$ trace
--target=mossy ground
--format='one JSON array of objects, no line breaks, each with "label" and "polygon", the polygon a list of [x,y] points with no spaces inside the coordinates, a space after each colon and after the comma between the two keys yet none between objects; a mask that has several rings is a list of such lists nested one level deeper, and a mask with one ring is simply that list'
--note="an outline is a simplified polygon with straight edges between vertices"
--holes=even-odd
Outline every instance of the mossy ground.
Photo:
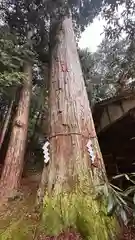
[{"label": "mossy ground", "polygon": [[23,196],[21,199],[17,199],[13,201],[9,201],[9,203],[0,207],[0,240],[29,240],[38,239],[39,229],[41,232],[39,214],[35,212],[34,208],[35,204],[35,198],[38,185],[38,181],[32,181],[32,182],[26,179],[25,178],[25,182],[23,182],[23,186],[21,189]]}]

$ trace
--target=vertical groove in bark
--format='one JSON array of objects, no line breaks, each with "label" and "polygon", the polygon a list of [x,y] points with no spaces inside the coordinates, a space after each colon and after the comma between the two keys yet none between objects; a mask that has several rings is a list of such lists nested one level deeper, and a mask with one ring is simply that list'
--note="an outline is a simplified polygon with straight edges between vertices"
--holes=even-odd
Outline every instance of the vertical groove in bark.
[{"label": "vertical groove in bark", "polygon": [[[52,49],[50,86],[50,96],[49,100],[50,110],[50,137],[51,157],[49,173],[48,189],[49,193],[54,187],[57,192],[64,186],[68,187],[76,178],[80,169],[92,169],[95,178],[99,179],[99,169],[104,172],[104,166],[97,138],[87,95],[84,81],[78,56],[72,24],[72,19],[66,17],[62,23],[62,27],[59,31],[57,45]],[[96,158],[95,159],[95,164],[97,168],[91,166],[91,161],[89,158],[86,145],[89,139],[92,141]],[[92,175],[90,170],[90,175]]]},{"label": "vertical groove in bark", "polygon": [[30,99],[31,91],[32,73],[32,69],[31,64],[25,62],[24,67],[24,73],[26,74],[26,78],[25,78],[23,87],[22,89],[17,111],[13,124],[12,131],[8,148],[5,159],[5,162],[1,178],[0,185],[1,191],[1,195],[8,196],[13,190],[17,190],[19,186],[22,173],[23,165],[23,161],[25,149],[25,144],[27,136],[28,120],[29,113]]}]

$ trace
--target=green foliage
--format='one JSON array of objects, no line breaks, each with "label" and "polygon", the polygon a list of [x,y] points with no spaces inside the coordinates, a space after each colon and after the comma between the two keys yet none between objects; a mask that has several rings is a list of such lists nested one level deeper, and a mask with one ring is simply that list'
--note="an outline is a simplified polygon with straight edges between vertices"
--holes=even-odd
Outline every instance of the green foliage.
[{"label": "green foliage", "polygon": [[99,187],[99,194],[104,194],[106,196],[107,204],[107,214],[108,216],[112,216],[114,214],[120,219],[121,219],[126,226],[128,224],[128,220],[129,214],[131,210],[131,207],[129,207],[127,202],[123,191],[116,186],[111,184],[108,184],[108,190],[105,194],[106,188],[106,186],[104,185]]},{"label": "green foliage", "polygon": [[[80,59],[83,73],[88,93],[90,96],[92,102],[94,103],[98,101],[102,100],[108,97],[112,97],[118,93],[121,88],[121,78],[124,83],[125,80],[125,87],[127,88],[131,87],[134,88],[134,78],[135,74],[134,67],[135,61],[134,46],[131,47],[128,40],[126,39],[114,41],[109,39],[105,37],[95,53],[91,54],[88,50],[79,50]],[[130,54],[128,53],[130,48]],[[130,84],[129,80],[132,80]],[[123,78],[124,73],[125,77]]]},{"label": "green foliage", "polygon": [[[92,0],[93,1],[81,0],[82,1],[75,0],[63,1],[59,0],[55,1],[51,0],[43,1],[44,0],[36,1],[37,0],[27,2],[23,0],[13,1],[5,0],[7,1],[2,1],[2,6],[3,20],[8,24],[10,31],[10,35],[12,32],[12,39],[16,37],[16,47],[10,47],[10,51],[7,52],[9,53],[13,48],[15,52],[10,54],[4,53],[2,62],[6,62],[12,69],[22,62],[22,59],[33,59],[35,55],[40,60],[43,62],[49,61],[49,57],[48,53],[49,47],[49,25],[50,17],[56,20],[61,20],[62,16],[68,13],[68,8],[71,7],[73,17],[73,21],[75,29],[77,29],[77,35],[80,35],[81,31],[86,27],[101,10],[103,2],[102,0],[98,1]],[[92,86],[94,93],[98,92],[94,98],[99,94],[99,87],[101,87],[103,92],[104,87],[98,85],[94,82],[101,79],[98,73],[95,74],[95,70],[91,73],[90,68],[91,70],[92,66],[86,66],[86,68],[82,70],[85,71],[85,77],[87,88],[91,88],[91,77],[94,83]],[[107,0],[106,3],[113,6],[118,4],[114,1]],[[27,41],[27,36],[28,32],[32,32],[29,41]],[[12,40],[10,44],[6,44],[10,46],[13,45],[13,41]],[[89,55],[87,50],[87,58],[91,58]],[[93,64],[93,58],[89,65]],[[84,65],[82,66],[86,65],[86,60]],[[101,92],[101,98],[103,94]],[[118,3],[121,4],[121,1]],[[106,96],[106,90],[105,93]]]},{"label": "green foliage", "polygon": [[[69,14],[69,8],[71,9],[73,20],[74,26],[78,36],[90,22],[91,23],[95,16],[98,15],[102,8],[104,1],[102,0],[91,0],[93,1],[87,0],[55,0],[57,1],[52,0],[48,0],[44,1],[45,0],[36,1],[38,0],[30,1],[20,0],[16,1],[2,0],[2,7],[3,19],[9,25],[10,29],[13,34],[17,35],[19,45],[27,41],[27,36],[29,29],[31,32],[31,37],[30,42],[32,46],[33,44],[33,48],[37,53],[39,58],[43,61],[48,60],[49,38],[50,18],[57,21],[61,20],[65,15]],[[116,1],[107,0],[106,3],[112,4],[116,4]]]},{"label": "green foliage", "polygon": [[1,26],[0,41],[0,87],[1,93],[6,90],[7,87],[16,86],[21,83],[23,82],[24,76],[24,75],[21,70],[23,65],[23,58],[25,50],[17,44],[17,40],[15,36],[14,35],[10,33],[9,28],[6,26]]},{"label": "green foliage", "polygon": [[0,27],[1,31],[0,36],[0,71],[2,72],[6,70],[18,70],[22,64],[21,55],[19,46],[17,46],[17,41],[16,37],[12,34],[10,33],[9,28],[5,25]]},{"label": "green foliage", "polygon": [[113,179],[125,178],[129,183],[130,185],[127,189],[123,190],[116,186],[110,183],[109,183],[107,188],[106,189],[106,185],[104,185],[97,187],[97,192],[101,197],[101,195],[105,195],[107,200],[107,212],[108,216],[112,216],[114,213],[122,220],[125,225],[127,225],[129,222],[134,221],[135,211],[135,183],[134,176],[135,178],[135,173],[132,173],[128,174],[122,174],[116,175]]},{"label": "green foliage", "polygon": [[26,225],[24,221],[23,223],[23,219],[20,219],[20,220],[12,222],[11,223],[9,227],[0,235],[0,240],[9,240],[7,239],[15,240],[19,240],[30,239],[27,237],[31,237],[31,233],[30,233],[32,229],[29,228],[33,226],[29,226],[28,223]]},{"label": "green foliage", "polygon": [[[123,194],[128,201],[130,200],[130,203],[132,207],[133,205],[131,204],[135,204],[135,178],[134,180],[135,176],[135,173],[131,173],[129,174],[121,174],[117,175],[114,177],[112,178],[114,179],[125,178],[130,184],[130,185],[127,189],[123,191]],[[127,198],[130,196],[132,198]],[[132,209],[135,210],[135,208]]]},{"label": "green foliage", "polygon": [[120,1],[116,1],[116,4],[110,4],[108,7],[107,5],[103,7],[103,11],[102,13],[107,22],[106,33],[107,36],[112,39],[119,39],[122,37],[123,33],[127,34],[128,39],[134,39],[135,21],[134,17],[135,11],[135,4],[134,0],[126,0],[128,1],[122,0],[118,0]]},{"label": "green foliage", "polygon": [[4,87],[2,86],[7,87],[9,87],[13,85],[15,85],[22,82],[25,76],[24,75],[22,72],[13,72],[9,73],[11,72],[5,72],[5,71],[2,73],[0,73],[0,88]]},{"label": "green foliage", "polygon": [[[97,101],[102,100],[108,96],[108,97],[114,94],[115,92],[116,85],[116,81],[117,77],[115,76],[116,70],[114,71],[115,67],[116,69],[116,64],[113,58],[114,54],[112,49],[107,43],[109,42],[105,42],[100,45],[98,50],[95,54],[90,53],[87,49],[81,50],[79,50],[80,61],[81,63],[84,78],[90,102],[94,104]],[[112,68],[112,64],[114,64],[114,68]],[[113,75],[110,74],[113,73]],[[111,87],[114,86],[113,88]]]},{"label": "green foliage", "polygon": [[[105,6],[103,9],[103,16],[106,20],[107,21],[107,25],[105,29],[106,37],[112,41],[116,41],[115,42],[119,41],[126,40],[126,50],[123,58],[120,64],[121,64],[121,70],[126,73],[128,73],[128,76],[134,78],[135,76],[134,66],[135,60],[135,17],[134,19],[135,11],[135,4],[134,0],[128,0],[126,1],[117,1],[116,5]],[[122,4],[121,8],[120,4]]]},{"label": "green foliage", "polygon": [[88,81],[92,81],[94,77],[93,74],[94,76],[94,60],[93,56],[88,49],[79,49],[79,55],[82,68],[84,79],[86,83],[86,85]]}]

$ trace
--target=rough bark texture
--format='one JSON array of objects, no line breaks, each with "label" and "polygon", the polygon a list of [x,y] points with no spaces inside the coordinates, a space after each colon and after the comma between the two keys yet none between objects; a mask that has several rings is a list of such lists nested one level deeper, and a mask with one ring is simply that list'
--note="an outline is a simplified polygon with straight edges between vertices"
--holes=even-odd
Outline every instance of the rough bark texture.
[{"label": "rough bark texture", "polygon": [[[78,174],[81,169],[85,170],[90,167],[91,178],[94,174],[96,178],[97,169],[104,172],[104,167],[101,154],[98,143],[89,103],[81,68],[77,50],[75,40],[75,38],[72,26],[72,18],[65,18],[60,29],[60,25],[58,28],[58,34],[55,33],[57,44],[52,48],[51,63],[50,90],[50,147],[51,157],[48,186],[49,193],[54,187],[57,192],[65,185],[68,187],[73,184],[73,181],[76,181]],[[90,138],[91,140],[95,156],[94,163],[92,163],[87,150],[87,144]],[[53,34],[51,39],[54,39]]]},{"label": "rough bark texture", "polygon": [[[75,42],[74,32],[73,31],[71,18],[66,17],[58,28],[58,34],[54,33],[57,38],[55,47],[52,48],[51,59],[50,94],[49,102],[50,106],[50,153],[51,155],[48,172],[48,178],[47,191],[44,198],[43,218],[45,231],[47,236],[60,236],[60,233],[67,229],[71,228],[75,229],[81,235],[82,239],[103,240],[117,239],[115,230],[116,226],[115,218],[109,218],[106,214],[106,208],[104,199],[101,201],[94,199],[93,195],[94,185],[106,180],[105,177],[105,171],[101,153],[98,143],[88,99]],[[91,153],[91,157],[89,156],[87,146],[88,141],[91,141],[89,146]],[[51,40],[55,40],[53,34]],[[67,240],[72,239],[68,235]]]},{"label": "rough bark texture", "polygon": [[24,81],[24,85],[22,89],[17,111],[16,116],[13,123],[12,131],[8,148],[6,155],[5,162],[1,178],[0,185],[1,191],[0,195],[5,197],[8,196],[13,195],[11,194],[15,191],[12,190],[17,190],[19,186],[23,168],[23,161],[25,149],[25,144],[27,136],[28,120],[29,113],[30,99],[31,91],[32,71],[31,64],[27,63],[24,66],[24,73],[26,74],[26,78]]}]

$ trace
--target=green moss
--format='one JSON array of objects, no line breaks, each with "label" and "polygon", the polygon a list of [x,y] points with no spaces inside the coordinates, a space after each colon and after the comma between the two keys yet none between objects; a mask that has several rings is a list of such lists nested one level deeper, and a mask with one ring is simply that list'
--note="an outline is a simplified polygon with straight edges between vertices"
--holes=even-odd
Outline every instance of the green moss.
[{"label": "green moss", "polygon": [[93,198],[89,193],[89,195],[81,191],[76,191],[69,194],[65,193],[61,193],[61,194],[57,196],[49,197],[47,194],[44,199],[44,205],[43,218],[44,228],[46,235],[53,236],[59,235],[61,232],[65,231],[69,228],[72,228],[79,232],[83,238],[83,239],[88,240],[105,240],[116,239],[116,233],[117,223],[114,217],[107,217],[106,206],[105,201],[98,201]]},{"label": "green moss", "polygon": [[[29,185],[31,186],[29,188],[26,187],[23,198],[8,202],[7,206],[5,206],[1,207],[0,216],[0,240],[29,240],[33,239],[33,237],[40,224],[40,213],[36,212],[34,207],[35,205],[35,199],[36,187]],[[30,193],[30,188],[31,187],[31,191]],[[34,191],[33,189],[35,189],[35,192]]]},{"label": "green moss", "polygon": [[33,237],[35,227],[36,227],[31,220],[20,218],[22,219],[18,220],[13,219],[9,226],[3,231],[0,231],[0,240],[27,240],[32,239],[32,235]]}]

